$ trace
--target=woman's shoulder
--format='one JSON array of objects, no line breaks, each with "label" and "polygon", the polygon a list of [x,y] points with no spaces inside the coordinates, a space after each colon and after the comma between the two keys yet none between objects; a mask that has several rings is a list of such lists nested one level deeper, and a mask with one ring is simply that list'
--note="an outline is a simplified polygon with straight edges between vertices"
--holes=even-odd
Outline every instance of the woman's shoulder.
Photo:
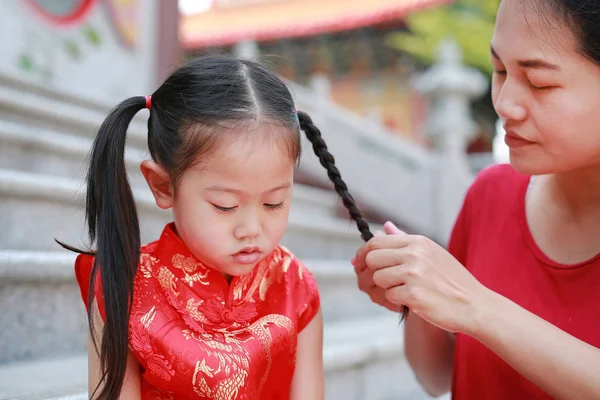
[{"label": "woman's shoulder", "polygon": [[496,190],[512,189],[521,185],[525,181],[529,180],[529,177],[517,171],[509,164],[496,164],[482,169],[477,175],[472,185],[470,190],[480,191],[493,189]]},{"label": "woman's shoulder", "polygon": [[465,203],[472,205],[478,203],[490,201],[495,202],[509,203],[517,199],[521,190],[529,181],[529,176],[516,171],[510,164],[497,164],[485,168],[479,172],[467,191]]},{"label": "woman's shoulder", "polygon": [[464,220],[473,223],[481,222],[488,217],[499,215],[505,215],[506,211],[513,209],[519,204],[529,181],[529,176],[516,171],[510,164],[497,164],[485,168],[479,172],[468,189],[464,199],[463,205],[460,213]]}]

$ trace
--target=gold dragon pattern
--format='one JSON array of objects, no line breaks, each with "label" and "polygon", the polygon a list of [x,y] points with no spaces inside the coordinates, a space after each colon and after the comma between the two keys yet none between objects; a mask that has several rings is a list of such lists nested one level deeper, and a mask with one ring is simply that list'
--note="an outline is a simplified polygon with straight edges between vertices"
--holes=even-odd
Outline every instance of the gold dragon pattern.
[{"label": "gold dragon pattern", "polygon": [[[286,329],[291,353],[295,348],[297,341],[294,323],[286,316],[273,314],[267,315],[248,325],[233,322],[228,328],[211,329],[209,322],[200,310],[200,306],[204,303],[204,299],[188,299],[185,305],[177,306],[184,315],[184,321],[191,319],[198,324],[187,324],[189,329],[182,330],[186,340],[196,340],[205,353],[205,357],[196,361],[192,380],[193,390],[198,396],[219,400],[232,400],[237,397],[242,387],[247,383],[250,370],[251,355],[243,345],[255,340],[259,342],[268,360],[258,388],[260,394],[271,370],[273,338],[268,326],[272,325]],[[275,249],[273,256],[257,265],[256,273],[241,277],[232,289],[234,301],[239,304],[264,300],[267,291],[273,280],[279,281],[288,269],[293,257],[285,248]],[[164,264],[157,269],[158,260],[148,255],[143,255],[141,259],[141,270],[144,277],[154,276],[163,290],[176,298],[181,294],[180,281]],[[184,273],[183,282],[192,287],[196,282],[208,286],[207,272],[198,271],[199,263],[193,258],[177,254],[172,257],[173,266]],[[140,322],[147,328],[154,317],[152,309]],[[223,373],[223,378],[213,383],[218,375]]]}]

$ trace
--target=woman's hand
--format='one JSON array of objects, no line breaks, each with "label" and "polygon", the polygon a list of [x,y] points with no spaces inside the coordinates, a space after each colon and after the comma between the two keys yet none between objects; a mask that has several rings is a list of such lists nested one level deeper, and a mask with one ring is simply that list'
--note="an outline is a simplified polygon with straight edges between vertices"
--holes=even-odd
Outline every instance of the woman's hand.
[{"label": "woman's hand", "polygon": [[387,235],[377,235],[359,249],[353,261],[359,280],[359,288],[368,294],[374,302],[395,311],[400,311],[402,305],[406,305],[410,310],[432,324],[451,332],[460,332],[467,333],[475,328],[492,293],[477,281],[454,257],[443,248],[427,238],[403,233],[391,223],[386,223],[385,228]]},{"label": "woman's hand", "polygon": [[394,304],[386,299],[386,290],[376,285],[373,280],[374,271],[372,269],[368,268],[365,262],[366,251],[366,244],[361,247],[352,261],[358,280],[358,288],[370,297],[371,301],[390,310],[398,313],[402,312],[402,305]]}]

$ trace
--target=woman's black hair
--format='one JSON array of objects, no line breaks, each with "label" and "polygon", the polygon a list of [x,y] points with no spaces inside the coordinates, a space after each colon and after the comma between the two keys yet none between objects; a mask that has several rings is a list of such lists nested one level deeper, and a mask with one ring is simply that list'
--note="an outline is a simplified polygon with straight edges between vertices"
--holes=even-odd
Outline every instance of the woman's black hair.
[{"label": "woman's black hair", "polygon": [[[600,66],[600,3],[596,1],[584,0],[537,0],[536,4],[538,10],[546,13],[550,10],[551,16],[558,17],[573,32],[578,43],[578,47],[579,52],[592,62]],[[555,26],[550,23],[550,27]]]},{"label": "woman's black hair", "polygon": [[[365,241],[373,236],[350,194],[318,129],[306,113],[297,112],[290,92],[281,79],[258,63],[224,56],[205,56],[192,60],[175,71],[151,96],[151,109],[148,124],[148,146],[152,159],[164,168],[175,183],[198,157],[203,159],[216,149],[225,134],[226,127],[254,120],[267,121],[284,127],[290,134],[278,139],[289,156],[296,161],[300,155],[300,129],[305,132],[322,164]],[[95,253],[86,252],[64,245],[68,249],[95,256],[91,277],[88,304],[92,304],[97,273],[101,277],[106,319],[100,347],[101,373],[100,382],[90,397],[105,400],[118,399],[123,383],[128,349],[128,326],[133,294],[133,285],[140,255],[140,231],[134,199],[126,174],[124,157],[126,133],[129,125],[136,113],[146,107],[146,97],[139,96],[127,99],[114,108],[102,124],[93,144],[87,177],[86,218],[90,242],[97,244]],[[94,333],[92,311],[89,306],[88,319],[93,341],[97,343]]]}]

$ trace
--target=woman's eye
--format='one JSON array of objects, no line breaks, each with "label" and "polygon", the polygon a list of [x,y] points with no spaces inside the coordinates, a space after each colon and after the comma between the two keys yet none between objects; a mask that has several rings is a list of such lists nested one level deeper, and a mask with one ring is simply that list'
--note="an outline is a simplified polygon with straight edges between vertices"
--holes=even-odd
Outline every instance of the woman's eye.
[{"label": "woman's eye", "polygon": [[535,85],[531,82],[529,83],[532,88],[536,90],[546,90],[554,88],[556,86],[550,85]]},{"label": "woman's eye", "polygon": [[275,210],[283,208],[284,203],[282,201],[281,203],[273,204],[265,203],[264,206],[269,209],[271,210]]},{"label": "woman's eye", "polygon": [[226,212],[231,212],[237,208],[237,206],[231,207],[224,207],[214,204],[211,203],[218,211],[228,213]]}]

